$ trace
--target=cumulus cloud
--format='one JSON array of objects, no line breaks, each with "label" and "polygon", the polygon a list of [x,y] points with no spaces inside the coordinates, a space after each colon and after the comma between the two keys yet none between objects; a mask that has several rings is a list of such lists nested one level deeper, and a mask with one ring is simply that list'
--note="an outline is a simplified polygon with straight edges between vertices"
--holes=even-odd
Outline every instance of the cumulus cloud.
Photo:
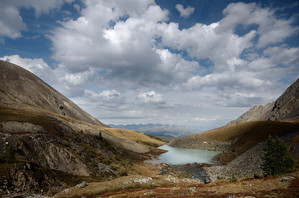
[{"label": "cumulus cloud", "polygon": [[[101,79],[106,83],[115,79],[113,83],[115,87],[118,81],[121,85],[130,86],[141,85],[146,86],[150,86],[154,84],[166,86],[173,82],[186,80],[199,66],[198,62],[184,60],[181,55],[174,54],[164,49],[160,49],[157,45],[158,31],[158,25],[168,19],[168,10],[163,10],[152,1],[136,1],[133,7],[118,1],[89,1],[81,12],[82,16],[75,20],[71,20],[61,23],[63,27],[56,29],[51,39],[54,46],[54,58],[59,61],[65,63],[66,68],[70,71],[76,72],[85,70],[91,66],[100,73],[104,74]],[[138,11],[143,10],[143,12]]]},{"label": "cumulus cloud", "polygon": [[140,93],[138,96],[138,100],[142,102],[143,103],[149,104],[153,104],[164,103],[163,99],[161,94],[155,92],[155,91],[152,91],[148,92]]},{"label": "cumulus cloud", "polygon": [[190,6],[189,6],[185,8],[184,7],[183,5],[179,4],[178,4],[175,6],[176,8],[179,12],[181,17],[187,18],[192,14],[194,13],[195,8],[194,8]]},{"label": "cumulus cloud", "polygon": [[257,47],[264,47],[270,44],[280,43],[285,39],[291,35],[297,30],[293,26],[292,28],[293,18],[287,19],[277,18],[275,14],[275,10],[271,10],[268,8],[263,8],[259,7],[256,3],[247,4],[239,2],[240,3],[234,3],[230,4],[224,9],[223,13],[225,16],[220,22],[219,31],[231,31],[235,29],[239,25],[244,25],[245,27],[254,24],[258,25],[257,32],[259,36]]},{"label": "cumulus cloud", "polygon": [[35,13],[36,17],[38,17],[43,13],[44,13],[48,14],[50,10],[56,9],[61,7],[65,2],[70,3],[74,0],[50,0],[52,1],[44,0],[28,0],[24,1],[14,0],[11,0],[7,1],[0,1],[0,38],[3,42],[4,37],[9,37],[13,39],[14,39],[18,38],[22,36],[21,31],[27,30],[26,29],[26,24],[24,23],[19,10],[22,8],[27,8],[25,9],[33,8]]},{"label": "cumulus cloud", "polygon": [[118,105],[119,105],[124,102],[124,98],[123,97],[118,91],[114,90],[105,90],[99,93],[96,92],[91,90],[84,90],[84,96],[90,100],[91,100],[94,102],[96,102],[102,105],[107,105],[108,103],[110,107],[111,104],[114,107]]},{"label": "cumulus cloud", "polygon": [[[231,3],[223,11],[223,18],[210,24],[197,23],[187,28],[181,29],[180,24],[170,21],[169,11],[156,4],[154,0],[130,0],[126,1],[118,0],[101,1],[93,0],[82,1],[83,5],[76,4],[72,5],[76,12],[75,16],[70,15],[58,23],[47,38],[51,39],[52,45],[53,58],[57,63],[55,69],[51,69],[42,59],[25,59],[18,56],[5,58],[22,66],[47,79],[46,73],[53,74],[54,81],[52,85],[86,109],[92,114],[100,118],[104,117],[111,120],[117,119],[121,122],[126,122],[125,118],[141,119],[150,122],[157,117],[162,118],[165,123],[175,122],[179,120],[181,124],[201,122],[222,122],[229,121],[232,115],[237,116],[253,104],[263,104],[275,99],[291,82],[298,77],[298,66],[299,48],[295,46],[291,47],[281,42],[294,35],[298,29],[293,24],[295,17],[277,16],[277,9],[266,8],[254,3]],[[71,3],[71,0],[40,1],[33,5],[34,0],[27,1],[8,1],[11,3],[1,3],[12,8],[12,12],[8,14],[0,13],[4,16],[0,20],[0,26],[4,23],[5,29],[0,28],[0,35],[18,38],[26,27],[19,13],[20,7],[33,8],[37,17],[42,14],[59,8],[64,3]],[[181,17],[189,17],[194,12],[194,8],[189,7],[185,8],[179,3],[176,7],[180,13]],[[15,21],[11,28],[8,24],[9,20]]]},{"label": "cumulus cloud", "polygon": [[22,67],[27,70],[33,73],[43,80],[50,82],[55,82],[55,76],[53,71],[45,61],[41,58],[36,58],[32,59],[28,58],[23,58],[18,55],[10,55],[12,56],[8,56],[0,57],[0,60],[6,61],[17,65]]}]

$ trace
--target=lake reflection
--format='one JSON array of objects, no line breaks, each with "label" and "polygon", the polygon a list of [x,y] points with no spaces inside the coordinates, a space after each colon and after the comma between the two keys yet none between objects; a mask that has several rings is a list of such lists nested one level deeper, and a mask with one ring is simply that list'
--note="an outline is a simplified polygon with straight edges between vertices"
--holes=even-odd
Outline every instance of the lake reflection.
[{"label": "lake reflection", "polygon": [[168,150],[168,152],[164,153],[159,156],[158,161],[169,164],[174,165],[192,163],[196,163],[194,162],[201,163],[211,163],[212,158],[217,154],[222,152],[218,151],[211,151],[203,150],[191,149],[187,149],[171,147],[167,145],[164,145],[158,148]]}]

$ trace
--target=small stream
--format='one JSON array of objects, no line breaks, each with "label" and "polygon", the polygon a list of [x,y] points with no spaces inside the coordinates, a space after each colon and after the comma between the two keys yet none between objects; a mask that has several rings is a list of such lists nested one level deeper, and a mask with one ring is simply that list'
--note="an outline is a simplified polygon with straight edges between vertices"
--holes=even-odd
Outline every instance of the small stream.
[{"label": "small stream", "polygon": [[187,149],[171,147],[167,145],[164,145],[158,148],[163,149],[169,151],[162,154],[158,157],[158,162],[168,164],[162,170],[161,175],[171,175],[180,177],[185,178],[195,178],[200,180],[200,181],[205,183],[209,181],[209,178],[205,171],[201,167],[202,164],[212,164],[212,158],[217,154],[222,152],[220,151],[212,151],[192,149]]}]

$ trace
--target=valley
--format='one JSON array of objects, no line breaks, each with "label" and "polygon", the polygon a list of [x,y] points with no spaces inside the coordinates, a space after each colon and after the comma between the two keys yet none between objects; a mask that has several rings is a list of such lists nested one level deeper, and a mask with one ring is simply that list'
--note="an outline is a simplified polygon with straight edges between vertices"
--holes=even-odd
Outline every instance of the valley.
[{"label": "valley", "polygon": [[[263,162],[262,155],[265,142],[269,135],[279,136],[288,149],[297,164],[299,160],[299,141],[298,137],[299,127],[298,113],[299,103],[299,79],[284,92],[274,103],[272,108],[266,108],[265,112],[259,111],[265,117],[254,119],[256,111],[250,110],[237,119],[238,123],[230,123],[225,126],[208,131],[175,138],[165,138],[166,142],[157,137],[145,134],[134,130],[113,128],[99,121],[84,111],[74,103],[28,71],[16,65],[0,60],[0,118],[0,196],[9,197],[17,197],[37,194],[41,197],[51,196],[56,197],[225,197],[233,196],[238,197],[250,196],[255,197],[298,197],[298,165],[293,172],[278,176],[265,176],[261,166]],[[163,147],[181,152],[182,148],[193,149],[188,153],[193,153],[189,158],[199,158],[211,151],[203,161],[183,161],[183,156],[188,154],[168,156],[169,161],[179,157],[180,162],[173,163],[161,158],[167,154]],[[205,150],[201,155],[196,149]]]}]

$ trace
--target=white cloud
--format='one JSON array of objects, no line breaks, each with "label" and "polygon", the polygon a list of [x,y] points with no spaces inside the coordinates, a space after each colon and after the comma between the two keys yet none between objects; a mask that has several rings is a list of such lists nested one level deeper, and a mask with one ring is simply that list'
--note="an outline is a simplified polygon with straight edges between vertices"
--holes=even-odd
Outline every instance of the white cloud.
[{"label": "white cloud", "polygon": [[123,103],[124,98],[122,96],[118,91],[114,90],[105,90],[99,93],[96,92],[91,90],[84,90],[84,96],[89,99],[102,105],[109,103],[110,106],[112,104],[116,106],[121,104],[119,103]]},{"label": "white cloud", "polygon": [[28,9],[33,8],[35,13],[36,17],[38,17],[43,13],[44,13],[48,14],[50,10],[53,10],[59,8],[65,3],[71,3],[73,0],[32,0],[21,1],[17,0],[10,0],[8,1],[0,1],[0,39],[4,40],[3,39],[3,37],[8,37],[14,39],[18,38],[22,36],[21,31],[27,30],[26,29],[26,24],[24,23],[19,11],[22,7]]},{"label": "white cloud", "polygon": [[148,92],[140,93],[138,96],[138,100],[142,102],[143,103],[152,103],[150,104],[155,103],[153,104],[158,103],[164,103],[163,98],[161,94],[155,92],[155,91],[152,91]]},{"label": "white cloud", "polygon": [[28,58],[23,58],[18,55],[11,55],[13,56],[8,56],[0,57],[0,60],[6,61],[17,65],[22,67],[27,70],[28,70],[36,75],[40,78],[49,82],[55,82],[55,76],[53,71],[45,61],[41,58],[36,58],[32,59]]},{"label": "white cloud", "polygon": [[184,7],[183,5],[179,4],[178,4],[175,6],[178,11],[180,12],[180,16],[186,18],[187,18],[192,14],[193,14],[195,9],[194,8],[189,6],[185,8]]},{"label": "white cloud", "polygon": [[[264,8],[255,3],[231,3],[223,11],[223,18],[210,24],[197,23],[188,28],[181,29],[181,24],[170,21],[169,11],[161,8],[152,0],[130,0],[126,1],[120,0],[87,0],[82,1],[84,5],[73,5],[80,17],[71,16],[60,21],[49,37],[52,42],[53,59],[58,62],[56,68],[52,69],[41,59],[28,59],[17,56],[5,57],[9,60],[21,65],[46,79],[51,77],[53,86],[64,94],[72,99],[93,115],[106,123],[117,122],[122,123],[139,122],[160,122],[174,124],[192,124],[205,123],[215,128],[236,117],[254,104],[264,104],[273,100],[282,93],[291,82],[298,77],[299,53],[298,47],[291,47],[285,44],[280,44],[287,38],[295,34],[297,28],[292,25],[294,18],[279,17],[273,8]],[[22,32],[26,27],[18,12],[20,5],[9,3],[15,12],[11,15],[4,15],[17,22],[15,28],[7,26],[9,31],[0,28],[0,35],[4,36],[11,35],[15,38],[20,37]],[[57,0],[52,2],[40,1],[34,9],[37,16],[59,8],[63,3],[68,1]],[[194,10],[178,6],[182,17],[188,17]],[[23,2],[22,7],[33,8],[29,4]]]},{"label": "white cloud", "polygon": [[293,34],[296,30],[296,28],[292,27],[293,18],[287,19],[277,18],[275,14],[275,10],[271,10],[268,8],[263,8],[259,7],[256,3],[247,4],[239,2],[240,3],[232,3],[225,8],[223,12],[225,16],[220,22],[219,31],[231,31],[235,29],[239,25],[249,26],[254,24],[258,25],[257,33],[260,36],[258,40],[257,47],[264,47],[270,44],[274,44],[282,42],[286,38]]}]

